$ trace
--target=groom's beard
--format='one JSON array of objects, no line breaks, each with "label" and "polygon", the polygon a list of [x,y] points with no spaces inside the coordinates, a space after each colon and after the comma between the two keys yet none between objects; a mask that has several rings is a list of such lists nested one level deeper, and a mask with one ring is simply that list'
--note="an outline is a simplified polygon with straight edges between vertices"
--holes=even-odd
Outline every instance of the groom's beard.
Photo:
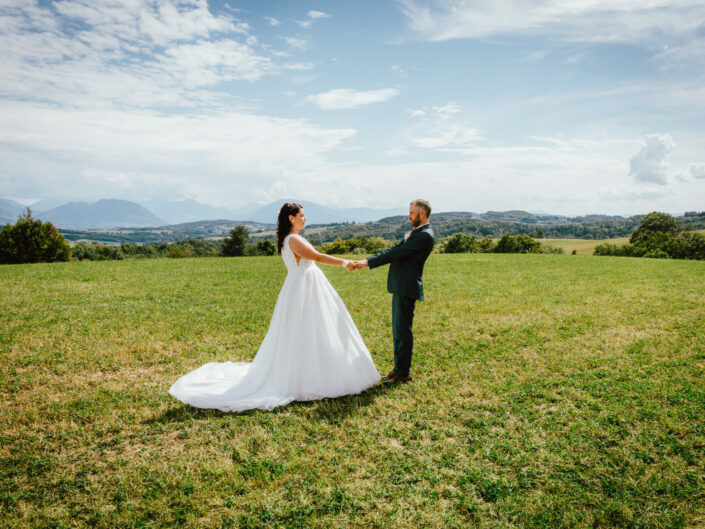
[{"label": "groom's beard", "polygon": [[416,216],[412,218],[411,223],[412,226],[415,230],[421,223],[420,215],[417,214]]}]

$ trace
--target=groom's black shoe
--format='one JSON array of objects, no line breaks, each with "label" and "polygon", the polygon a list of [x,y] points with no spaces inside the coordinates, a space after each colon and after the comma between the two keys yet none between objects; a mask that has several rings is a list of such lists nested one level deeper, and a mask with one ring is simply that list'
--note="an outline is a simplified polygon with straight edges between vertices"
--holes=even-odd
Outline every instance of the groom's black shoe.
[{"label": "groom's black shoe", "polygon": [[387,375],[386,378],[387,380],[391,380],[395,375],[396,377],[396,373],[393,368]]},{"label": "groom's black shoe", "polygon": [[411,375],[404,376],[398,375],[395,373],[391,379],[389,379],[390,382],[397,383],[407,383],[412,381],[413,380]]}]

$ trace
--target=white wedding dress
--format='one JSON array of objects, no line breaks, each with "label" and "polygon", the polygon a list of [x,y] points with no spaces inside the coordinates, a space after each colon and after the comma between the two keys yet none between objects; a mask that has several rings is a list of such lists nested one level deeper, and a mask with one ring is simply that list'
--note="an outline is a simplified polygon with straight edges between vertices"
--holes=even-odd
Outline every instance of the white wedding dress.
[{"label": "white wedding dress", "polygon": [[343,302],[323,273],[312,260],[301,258],[299,264],[289,245],[290,235],[285,238],[281,252],[288,274],[279,294],[267,333],[253,362],[220,362],[208,363],[178,379],[168,392],[182,402],[201,408],[213,408],[228,412],[242,411],[255,408],[268,410],[296,401],[306,401],[359,393],[378,382],[381,378],[363,341]]}]

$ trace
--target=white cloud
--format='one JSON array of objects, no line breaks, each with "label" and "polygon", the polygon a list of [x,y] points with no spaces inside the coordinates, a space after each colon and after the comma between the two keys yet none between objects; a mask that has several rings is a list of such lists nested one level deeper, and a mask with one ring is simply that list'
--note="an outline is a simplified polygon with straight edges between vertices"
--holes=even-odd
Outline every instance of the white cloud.
[{"label": "white cloud", "polygon": [[445,105],[441,106],[434,106],[433,109],[439,116],[444,117],[449,117],[460,112],[460,108],[456,102],[450,102]]},{"label": "white cloud", "polygon": [[[470,126],[457,115],[461,113],[461,109],[457,103],[451,101],[444,105],[431,107],[431,109],[413,109],[409,111],[410,117],[420,119],[405,132],[404,142],[416,147],[449,152],[458,152],[483,139],[482,135],[478,129]],[[389,154],[396,155],[408,154],[408,149],[404,147],[391,148]]]},{"label": "white cloud", "polygon": [[640,182],[653,183],[661,185],[666,185],[669,179],[668,176],[669,167],[668,160],[675,144],[671,136],[667,134],[649,134],[645,136],[644,145],[639,152],[632,157],[630,161],[630,174],[636,182]]},{"label": "white cloud", "polygon": [[315,20],[329,18],[331,15],[324,12],[313,10],[309,10],[307,14],[308,20],[302,21],[295,21],[301,28],[306,29],[310,28]]},{"label": "white cloud", "polygon": [[348,109],[370,104],[382,102],[386,101],[396,96],[400,93],[398,89],[394,88],[386,88],[377,90],[363,91],[357,91],[350,89],[336,89],[306,97],[306,100],[317,105],[322,108],[327,110],[334,109]]},{"label": "white cloud", "polygon": [[653,0],[646,2],[635,0],[588,0],[569,2],[562,2],[558,0],[540,0],[529,2],[518,0],[499,2],[488,0],[473,1],[461,0],[397,0],[411,27],[427,40],[438,41],[460,38],[484,38],[492,36],[527,35],[538,35],[570,42],[621,42],[643,44],[657,47],[665,41],[680,41],[684,35],[695,35],[705,20],[702,2],[698,0]]},{"label": "white cloud", "polygon": [[177,189],[186,196],[198,195],[220,204],[229,193],[249,194],[248,189],[266,185],[271,179],[295,181],[300,174],[325,173],[329,153],[354,136],[357,131],[347,128],[324,128],[309,123],[305,120],[283,119],[238,112],[199,113],[167,116],[152,111],[118,110],[66,110],[34,103],[0,102],[0,145],[4,163],[0,171],[0,184],[8,195],[26,196],[31,189],[61,189],[64,193],[79,196],[108,194],[137,197],[152,196]]},{"label": "white cloud", "polygon": [[651,201],[655,199],[660,199],[674,195],[674,191],[670,188],[661,186],[650,186],[637,188],[629,186],[624,186],[617,188],[602,189],[598,193],[599,198],[607,202],[626,203],[630,201]]},{"label": "white cloud", "polygon": [[266,75],[275,75],[284,68],[256,51],[257,38],[249,33],[249,26],[228,16],[213,16],[204,0],[185,2],[133,0],[128,2],[114,0],[97,3],[84,0],[66,0],[52,4],[56,9],[29,4],[14,8],[0,7],[0,27],[7,29],[0,33],[0,47],[5,51],[0,58],[0,95],[11,98],[51,101],[61,105],[88,106],[125,105],[132,107],[169,106],[191,106],[202,103],[210,104],[225,95],[201,89],[234,80],[255,81]]},{"label": "white cloud", "polygon": [[537,50],[532,52],[528,53],[526,57],[529,62],[538,62],[542,60],[547,54],[548,52],[545,50]]},{"label": "white cloud", "polygon": [[705,163],[699,164],[691,163],[689,167],[689,172],[692,177],[696,179],[705,179]]},{"label": "white cloud", "polygon": [[307,14],[308,18],[314,19],[329,18],[331,15],[324,12],[313,10],[309,10]]},{"label": "white cloud", "polygon": [[305,39],[294,37],[282,37],[283,39],[290,47],[303,50],[307,47],[308,41]]},{"label": "white cloud", "polygon": [[271,17],[263,17],[268,23],[271,26],[279,26],[281,23],[278,19]]},{"label": "white cloud", "polygon": [[274,67],[269,59],[256,55],[250,47],[231,40],[214,41],[175,46],[167,50],[166,54],[168,58],[162,65],[165,71],[181,79],[190,87],[205,86],[228,80],[243,80],[254,81],[265,75],[273,72]]},{"label": "white cloud", "polygon": [[56,11],[68,19],[81,22],[94,28],[102,34],[114,36],[124,41],[150,42],[163,46],[171,42],[189,40],[199,37],[205,37],[213,33],[226,32],[247,33],[249,26],[241,22],[236,22],[228,18],[215,16],[210,12],[206,1],[202,0],[186,3],[176,3],[166,0],[155,2],[144,0],[134,0],[127,2],[116,0],[108,0],[104,2],[95,2],[91,0],[64,0],[54,4]]}]

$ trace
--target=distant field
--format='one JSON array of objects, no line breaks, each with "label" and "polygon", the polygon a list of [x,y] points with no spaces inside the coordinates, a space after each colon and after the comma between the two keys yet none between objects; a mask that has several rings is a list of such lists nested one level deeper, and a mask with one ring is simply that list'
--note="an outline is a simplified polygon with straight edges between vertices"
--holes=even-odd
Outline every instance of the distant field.
[{"label": "distant field", "polygon": [[581,255],[592,255],[595,247],[600,244],[607,242],[614,244],[621,245],[628,243],[629,237],[599,240],[573,239],[536,239],[544,245],[546,245],[563,248],[566,254],[572,254],[572,250],[576,250],[576,254]]},{"label": "distant field", "polygon": [[[563,247],[565,254],[571,254],[574,249],[578,255],[592,255],[595,247],[600,244],[607,242],[612,244],[621,245],[627,244],[629,241],[629,237],[624,237],[622,238],[607,239],[601,240],[569,239],[537,239],[544,245],[548,245],[556,247]],[[696,232],[705,234],[705,230],[692,230]]]},{"label": "distant field", "polygon": [[[379,385],[360,395],[233,415],[194,409],[171,398],[166,391],[179,376],[209,361],[252,359],[265,333],[285,272],[280,257],[141,260],[0,266],[0,526],[11,528],[240,528],[565,528],[693,528],[705,526],[705,268],[701,262],[565,255],[433,254],[425,274],[427,300],[417,306],[414,383],[398,386]],[[390,296],[385,292],[386,270],[355,272],[322,267],[345,301],[381,373],[391,368]]]}]

